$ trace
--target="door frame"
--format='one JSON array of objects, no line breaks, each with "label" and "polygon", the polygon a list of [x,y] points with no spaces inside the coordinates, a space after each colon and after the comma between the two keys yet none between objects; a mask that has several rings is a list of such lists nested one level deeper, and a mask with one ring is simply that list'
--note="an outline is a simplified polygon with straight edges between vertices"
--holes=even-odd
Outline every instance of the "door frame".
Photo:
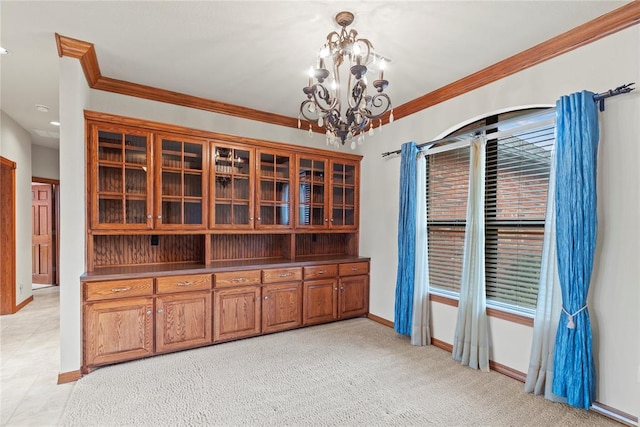
[{"label": "door frame", "polygon": [[[0,264],[0,276],[4,277],[8,276],[8,280],[2,280],[0,292],[2,296],[0,300],[0,314],[12,314],[16,312],[16,262],[15,258],[16,252],[16,234],[15,225],[16,219],[15,215],[16,211],[16,191],[15,187],[16,179],[15,173],[16,167],[16,163],[10,160],[0,156],[0,164],[2,168],[7,167],[11,169],[10,183],[2,182],[2,192],[8,191],[11,199],[10,214],[6,216],[9,220],[0,221],[0,226],[2,230],[0,234],[0,244],[3,248],[2,262]],[[7,243],[11,248],[6,250]],[[8,239],[1,237],[6,235]]]},{"label": "door frame", "polygon": [[54,249],[54,255],[53,264],[55,273],[53,280],[55,286],[59,286],[60,282],[59,277],[60,274],[59,261],[60,223],[60,181],[56,179],[43,178],[34,176],[32,179],[32,183],[50,184],[53,185],[52,197],[53,201],[53,208],[52,213],[53,217],[52,242],[52,246]]}]

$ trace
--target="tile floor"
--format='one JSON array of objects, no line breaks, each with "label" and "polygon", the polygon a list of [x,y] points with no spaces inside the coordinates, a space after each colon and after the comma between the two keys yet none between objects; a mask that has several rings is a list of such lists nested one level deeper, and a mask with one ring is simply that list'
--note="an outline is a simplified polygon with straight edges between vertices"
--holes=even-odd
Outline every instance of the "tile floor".
[{"label": "tile floor", "polygon": [[60,355],[59,348],[59,287],[52,287],[34,290],[34,301],[15,314],[0,316],[0,426],[42,426],[57,425],[75,383],[57,385]]}]

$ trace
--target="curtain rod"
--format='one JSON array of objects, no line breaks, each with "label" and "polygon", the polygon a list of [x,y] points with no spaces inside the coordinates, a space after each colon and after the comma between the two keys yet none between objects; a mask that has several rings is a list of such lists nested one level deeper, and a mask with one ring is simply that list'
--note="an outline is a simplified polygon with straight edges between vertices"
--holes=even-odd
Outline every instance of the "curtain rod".
[{"label": "curtain rod", "polygon": [[[594,102],[598,102],[600,111],[604,111],[605,107],[604,103],[606,98],[608,98],[622,94],[629,93],[636,88],[631,87],[636,83],[632,82],[604,92],[593,95]],[[480,132],[496,128],[498,124],[496,124],[474,129],[469,132],[455,136],[451,136],[417,145],[417,148],[422,148],[442,142],[453,140],[460,140],[478,132]],[[397,150],[393,151],[381,153],[383,158],[394,154],[400,154],[402,150]],[[547,109],[542,112],[538,112],[527,116],[529,117],[546,113]],[[514,118],[522,120],[523,116]]]}]

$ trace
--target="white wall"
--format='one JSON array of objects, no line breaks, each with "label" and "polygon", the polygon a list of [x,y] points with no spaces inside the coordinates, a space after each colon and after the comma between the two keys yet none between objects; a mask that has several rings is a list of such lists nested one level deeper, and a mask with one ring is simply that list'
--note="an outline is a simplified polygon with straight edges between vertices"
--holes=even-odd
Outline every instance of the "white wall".
[{"label": "white wall", "polygon": [[45,178],[58,180],[59,178],[60,170],[59,150],[52,148],[36,145],[32,145],[31,149],[32,151],[32,176],[41,178]]},{"label": "white wall", "polygon": [[2,110],[1,119],[0,155],[16,163],[16,181],[15,185],[16,199],[16,231],[16,304],[19,304],[32,295],[32,246],[31,237],[32,233],[31,194],[31,141],[29,133]]},{"label": "white wall", "polygon": [[[635,26],[591,44],[395,122],[386,128],[385,132],[370,139],[363,150],[364,158],[362,168],[360,254],[372,257],[371,271],[370,312],[393,321],[397,247],[397,224],[399,171],[400,157],[382,159],[380,153],[398,149],[406,141],[427,142],[446,130],[470,118],[509,107],[539,104],[553,104],[562,95],[585,89],[599,92],[630,82],[640,82],[640,26]],[[598,375],[597,401],[636,416],[640,415],[640,355],[638,338],[640,287],[638,281],[640,270],[640,175],[637,168],[640,163],[640,90],[607,101],[607,111],[601,114],[601,136],[598,171],[598,201],[599,231],[589,304],[594,334],[594,350]],[[499,319],[490,318],[491,356],[494,361],[523,372],[527,372],[532,329]],[[434,337],[446,342],[452,343],[456,308],[432,303],[432,325]]]},{"label": "white wall", "polygon": [[63,57],[60,61],[60,121],[62,125],[60,129],[60,293],[60,371],[64,373],[78,370],[81,365],[81,315],[80,286],[79,277],[85,272],[85,151],[84,118],[83,111],[88,102],[88,87],[79,62],[75,59]]},{"label": "white wall", "polygon": [[[89,109],[95,111],[183,126],[195,129],[253,138],[270,141],[287,143],[318,148],[327,148],[324,134],[313,133],[311,137],[307,131],[223,115],[201,110],[189,108],[96,90],[91,90]],[[292,115],[297,114],[293,110]],[[344,152],[348,148],[342,148]]]}]

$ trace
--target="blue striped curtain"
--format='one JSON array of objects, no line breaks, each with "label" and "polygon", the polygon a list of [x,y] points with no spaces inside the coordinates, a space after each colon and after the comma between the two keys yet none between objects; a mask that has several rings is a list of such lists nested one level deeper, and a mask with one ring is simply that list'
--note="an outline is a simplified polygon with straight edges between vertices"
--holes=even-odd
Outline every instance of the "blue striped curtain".
[{"label": "blue striped curtain", "polygon": [[409,142],[402,145],[401,154],[399,200],[398,239],[398,258],[395,303],[394,326],[395,331],[403,335],[411,336],[412,326],[415,266],[416,194],[416,161],[418,150],[415,142]]},{"label": "blue striped curtain", "polygon": [[595,398],[596,383],[595,368],[592,351],[592,337],[589,313],[586,305],[589,286],[592,272],[597,230],[596,199],[596,172],[599,135],[597,108],[591,92],[584,91],[559,98],[556,108],[557,119],[556,210],[556,234],[558,265],[558,273],[562,295],[562,310],[557,331],[554,359],[553,393],[566,398],[569,405],[588,409]]}]

